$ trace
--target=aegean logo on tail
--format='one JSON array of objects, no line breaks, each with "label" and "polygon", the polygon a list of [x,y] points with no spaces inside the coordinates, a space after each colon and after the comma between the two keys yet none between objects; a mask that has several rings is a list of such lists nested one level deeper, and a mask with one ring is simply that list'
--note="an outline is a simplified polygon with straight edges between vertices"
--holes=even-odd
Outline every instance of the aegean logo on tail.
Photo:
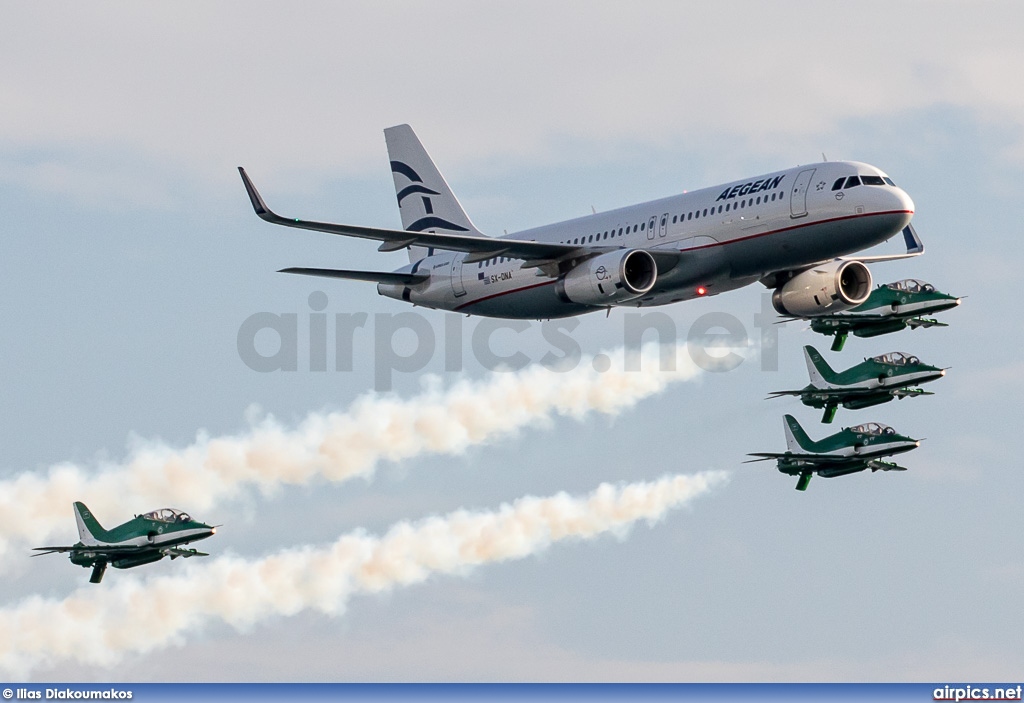
[{"label": "aegean logo on tail", "polygon": [[404,199],[408,196],[420,192],[422,202],[426,216],[417,220],[409,225],[405,230],[415,232],[422,232],[429,229],[445,229],[453,231],[465,232],[469,229],[433,215],[433,207],[429,196],[440,195],[439,193],[422,185],[422,179],[415,170],[403,162],[392,160],[390,163],[392,172],[406,176],[412,183],[397,194],[398,203],[400,208]]}]

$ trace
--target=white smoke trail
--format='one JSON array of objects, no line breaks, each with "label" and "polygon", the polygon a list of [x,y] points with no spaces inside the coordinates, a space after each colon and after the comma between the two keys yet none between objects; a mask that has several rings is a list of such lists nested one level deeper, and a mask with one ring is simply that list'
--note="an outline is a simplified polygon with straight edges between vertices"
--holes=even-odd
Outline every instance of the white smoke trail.
[{"label": "white smoke trail", "polygon": [[284,428],[270,417],[239,435],[211,438],[201,434],[193,444],[180,450],[156,443],[137,449],[123,464],[92,470],[70,464],[55,465],[47,472],[26,472],[0,483],[0,555],[16,541],[38,543],[71,528],[71,502],[84,501],[97,516],[122,516],[126,505],[138,512],[168,505],[183,508],[210,521],[209,509],[254,485],[267,494],[283,484],[300,485],[317,479],[338,482],[372,475],[381,460],[396,461],[427,453],[456,454],[471,446],[508,435],[526,426],[550,420],[555,415],[581,418],[591,411],[614,415],[672,383],[693,378],[699,371],[681,344],[677,351],[673,370],[660,371],[657,345],[645,346],[638,371],[629,371],[623,349],[610,353],[611,368],[599,373],[586,357],[573,371],[557,372],[535,365],[514,373],[495,373],[480,381],[460,381],[444,391],[437,384],[409,400],[371,393],[356,399],[345,412],[312,413],[294,429]]},{"label": "white smoke trail", "polygon": [[39,666],[68,659],[91,665],[111,666],[127,653],[143,653],[179,640],[216,617],[240,629],[274,616],[295,614],[310,607],[333,616],[343,613],[352,594],[378,592],[421,582],[434,573],[465,573],[479,565],[520,558],[540,552],[554,542],[570,539],[590,539],[608,531],[622,536],[636,520],[655,521],[726,479],[724,472],[669,476],[657,481],[615,486],[603,484],[588,496],[574,497],[561,493],[546,498],[524,497],[493,512],[460,511],[415,523],[399,522],[380,538],[360,532],[345,535],[326,548],[298,547],[256,560],[222,556],[205,564],[190,564],[181,575],[144,580],[113,572],[102,586],[87,585],[61,601],[35,596],[0,610],[0,668],[20,676]]}]

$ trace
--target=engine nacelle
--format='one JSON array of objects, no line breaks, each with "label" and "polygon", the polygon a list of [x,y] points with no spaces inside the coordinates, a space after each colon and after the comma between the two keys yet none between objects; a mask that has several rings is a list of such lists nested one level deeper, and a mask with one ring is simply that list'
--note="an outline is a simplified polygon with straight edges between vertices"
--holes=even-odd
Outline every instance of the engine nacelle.
[{"label": "engine nacelle", "polygon": [[615,305],[640,297],[653,289],[657,276],[657,266],[652,256],[645,250],[624,250],[605,253],[584,261],[556,281],[556,293],[565,301],[588,305],[601,306]]},{"label": "engine nacelle", "polygon": [[772,302],[775,309],[781,314],[797,317],[810,317],[826,315],[847,310],[865,302],[870,294],[872,285],[872,277],[868,268],[861,261],[833,261],[801,272],[786,282],[773,293]]}]

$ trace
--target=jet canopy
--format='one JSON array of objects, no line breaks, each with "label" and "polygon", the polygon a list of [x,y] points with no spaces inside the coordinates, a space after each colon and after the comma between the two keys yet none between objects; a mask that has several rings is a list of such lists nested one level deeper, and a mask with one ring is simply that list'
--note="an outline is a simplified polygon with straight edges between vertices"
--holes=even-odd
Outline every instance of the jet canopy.
[{"label": "jet canopy", "polygon": [[848,428],[853,432],[864,435],[875,436],[885,434],[889,435],[896,434],[894,428],[875,422],[866,423]]},{"label": "jet canopy", "polygon": [[144,519],[167,523],[184,522],[188,522],[192,521],[190,515],[180,510],[169,508],[163,508],[146,513],[141,516]]},{"label": "jet canopy", "polygon": [[892,352],[879,356],[873,357],[872,360],[879,363],[898,366],[915,365],[921,363],[918,357],[900,352]]},{"label": "jet canopy", "polygon": [[935,291],[934,286],[929,283],[916,279],[906,279],[886,284],[887,288],[898,291],[910,293],[926,293]]}]

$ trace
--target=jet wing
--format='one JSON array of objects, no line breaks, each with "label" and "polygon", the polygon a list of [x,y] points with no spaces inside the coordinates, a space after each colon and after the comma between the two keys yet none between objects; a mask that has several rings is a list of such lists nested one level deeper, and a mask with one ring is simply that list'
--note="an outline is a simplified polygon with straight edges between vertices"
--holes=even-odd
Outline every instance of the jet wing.
[{"label": "jet wing", "polygon": [[855,395],[870,393],[870,391],[862,391],[858,389],[845,390],[841,388],[830,389],[826,388],[806,388],[801,390],[794,390],[776,391],[770,392],[766,399],[774,399],[786,396],[808,397],[818,400],[826,401],[835,398],[836,396]]},{"label": "jet wing", "polygon": [[840,386],[833,388],[812,388],[800,390],[774,391],[765,399],[773,399],[786,396],[800,396],[822,401],[841,402],[845,399],[852,399],[889,394],[899,398],[921,394],[902,388],[898,389],[884,388],[853,388]]},{"label": "jet wing", "polygon": [[[523,268],[541,267],[571,258],[586,258],[601,253],[618,250],[620,247],[593,247],[458,234],[446,234],[375,228],[353,225],[325,223],[283,217],[275,213],[267,206],[242,167],[238,168],[255,212],[262,219],[273,224],[328,233],[374,240],[382,243],[378,250],[384,252],[397,251],[410,246],[416,246],[468,253],[464,263],[475,263],[498,256],[524,260]],[[660,274],[672,268],[678,263],[681,252],[648,250],[655,260]],[[332,275],[343,278],[353,278],[352,273],[339,271],[334,274],[308,273],[317,269],[286,270],[291,273],[306,273],[310,275]],[[360,280],[381,280],[380,277]]]},{"label": "jet wing", "polygon": [[865,460],[854,457],[848,457],[819,454],[801,454],[790,452],[786,453],[751,453],[747,455],[759,458],[746,461],[742,463],[752,463],[774,459],[783,459],[808,463],[808,471],[815,471],[818,467],[825,468],[833,468],[840,465],[862,462]]},{"label": "jet wing", "polygon": [[152,549],[150,545],[142,546],[91,546],[78,544],[73,546],[52,546],[32,548],[39,553],[30,556],[38,556],[46,554],[73,552],[86,552],[100,556],[105,556],[120,555]]}]

